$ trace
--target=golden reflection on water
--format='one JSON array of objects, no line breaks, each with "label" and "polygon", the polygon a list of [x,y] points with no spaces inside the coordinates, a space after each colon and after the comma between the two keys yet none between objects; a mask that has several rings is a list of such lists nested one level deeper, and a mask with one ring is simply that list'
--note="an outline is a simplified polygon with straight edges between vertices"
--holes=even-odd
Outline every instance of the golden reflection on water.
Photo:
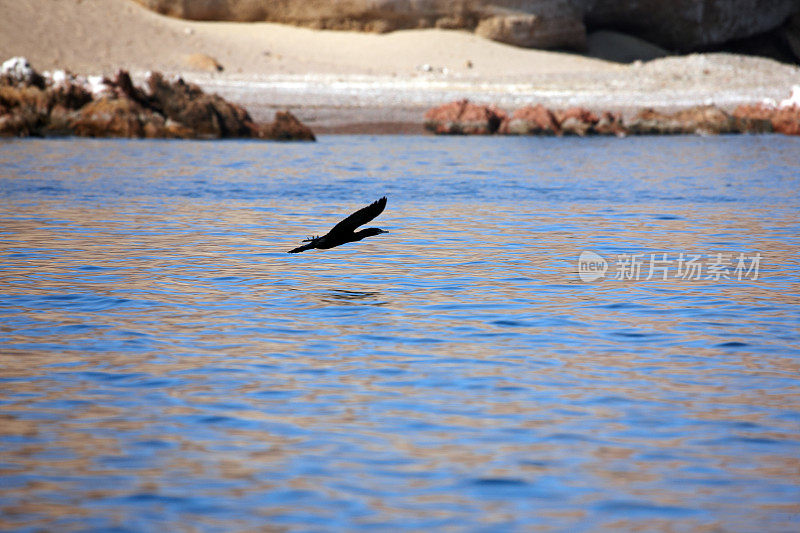
[{"label": "golden reflection on water", "polygon": [[[775,234],[795,228],[798,220],[716,207],[699,217],[691,209],[670,211],[673,219],[653,219],[651,211],[631,206],[622,218],[583,206],[566,213],[545,207],[532,214],[500,206],[451,205],[438,208],[434,218],[425,207],[388,210],[376,223],[390,234],[326,253],[284,254],[308,233],[322,233],[338,219],[333,214],[285,216],[277,202],[179,203],[147,212],[136,202],[91,207],[43,201],[13,208],[3,227],[4,251],[0,295],[27,298],[0,327],[3,338],[0,439],[5,443],[0,476],[41,475],[0,489],[1,528],[51,526],[56,519],[95,516],[95,504],[107,507],[113,523],[125,524],[124,498],[136,494],[252,499],[251,511],[267,522],[293,509],[291,497],[268,497],[289,489],[321,496],[303,510],[322,517],[333,512],[318,502],[349,496],[373,511],[360,522],[463,516],[488,524],[512,523],[521,513],[544,530],[551,521],[578,524],[608,500],[639,500],[667,508],[692,508],[697,497],[716,510],[711,520],[678,512],[672,520],[645,518],[599,522],[605,529],[699,530],[733,527],[744,512],[713,476],[736,485],[751,512],[780,529],[796,523],[797,505],[767,502],[748,492],[746,479],[773,480],[777,487],[800,483],[800,462],[787,449],[799,434],[796,419],[779,414],[800,412],[799,367],[797,338],[771,338],[769,326],[788,320],[785,309],[798,303],[797,248]],[[764,256],[762,279],[718,284],[680,280],[580,283],[575,272],[577,256],[582,249],[606,251],[621,242],[639,252],[738,252],[743,243]],[[507,484],[537,504],[522,512],[498,498],[481,498],[479,480]],[[227,528],[250,527],[251,520],[217,519],[201,511],[183,510],[163,523],[177,528],[185,520]],[[756,459],[742,456],[736,438],[755,438],[784,444],[760,449]],[[390,473],[404,496],[382,497]],[[147,454],[135,446],[149,441],[158,444]],[[98,487],[86,479],[119,479]],[[586,485],[567,491],[579,476]],[[695,482],[690,495],[680,480]],[[69,296],[97,299],[70,303]]]}]

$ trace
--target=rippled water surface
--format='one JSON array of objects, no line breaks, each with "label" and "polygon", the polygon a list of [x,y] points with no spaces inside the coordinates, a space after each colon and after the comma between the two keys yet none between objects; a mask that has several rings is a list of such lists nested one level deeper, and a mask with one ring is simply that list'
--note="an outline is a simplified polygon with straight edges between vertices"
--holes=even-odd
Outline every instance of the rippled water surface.
[{"label": "rippled water surface", "polygon": [[[46,140],[0,142],[0,529],[156,531],[177,530],[514,530],[797,531],[800,527],[800,140],[777,136],[604,139],[547,139],[330,136],[315,144]],[[324,252],[284,253],[308,235],[324,233],[344,215],[384,195],[390,200],[375,224],[390,233]],[[577,276],[580,252],[596,253],[609,264],[605,277],[588,283]],[[701,255],[702,277],[684,280],[677,272],[680,253]],[[730,262],[723,276],[708,270],[718,253]],[[624,258],[639,254],[641,271],[626,271]],[[738,257],[750,268],[759,253],[757,269],[735,271]],[[656,257],[667,267],[651,272]]]}]

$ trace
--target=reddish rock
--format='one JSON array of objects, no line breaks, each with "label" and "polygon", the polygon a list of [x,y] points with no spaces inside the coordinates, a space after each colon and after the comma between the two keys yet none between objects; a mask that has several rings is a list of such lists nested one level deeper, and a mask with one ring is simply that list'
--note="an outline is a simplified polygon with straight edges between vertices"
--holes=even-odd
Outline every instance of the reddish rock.
[{"label": "reddish rock", "polygon": [[595,132],[594,127],[599,121],[599,117],[587,109],[580,107],[575,107],[564,110],[555,112],[555,117],[560,129],[561,133],[565,135],[576,135],[583,136]]},{"label": "reddish rock", "polygon": [[188,139],[197,137],[196,132],[182,124],[165,118],[161,115],[143,107],[129,98],[100,98],[83,107],[72,121],[70,128],[75,135],[93,137],[156,138],[179,138]]},{"label": "reddish rock", "polygon": [[772,118],[772,125],[775,132],[790,135],[800,135],[800,106],[792,105],[792,106],[778,108]]},{"label": "reddish rock", "polygon": [[92,137],[144,137],[144,131],[141,117],[145,111],[140,105],[127,98],[119,99],[102,98],[94,101],[83,107],[73,125],[73,130],[76,135]]},{"label": "reddish rock", "polygon": [[767,132],[771,131],[789,135],[800,135],[800,106],[793,103],[793,97],[782,102],[780,106],[764,104],[740,105],[733,113],[739,131],[748,132]]},{"label": "reddish rock", "polygon": [[775,113],[775,108],[762,104],[758,104],[750,105],[744,104],[737,107],[732,114],[736,130],[743,133],[767,133],[773,131],[773,127],[772,118]]},{"label": "reddish rock", "polygon": [[428,110],[425,114],[424,128],[436,134],[462,134],[487,135],[497,132],[501,124],[508,116],[505,112],[493,106],[474,104],[465,99],[460,101],[453,102]]},{"label": "reddish rock", "polygon": [[559,127],[555,117],[551,111],[540,104],[533,106],[529,105],[515,111],[512,116],[503,121],[498,133],[512,135],[555,135],[559,133]]},{"label": "reddish rock", "polygon": [[614,135],[620,137],[627,135],[627,130],[624,124],[622,114],[605,111],[601,115],[598,121],[594,126],[594,130],[597,134],[604,135]]},{"label": "reddish rock", "polygon": [[257,137],[270,140],[293,140],[314,141],[315,137],[311,129],[305,125],[292,114],[287,111],[283,112],[277,112],[273,123],[263,125],[257,128]]},{"label": "reddish rock", "polygon": [[733,133],[738,131],[733,117],[715,106],[697,106],[671,114],[662,113],[651,109],[642,110],[637,115],[627,126],[629,132],[635,134],[710,134]]}]

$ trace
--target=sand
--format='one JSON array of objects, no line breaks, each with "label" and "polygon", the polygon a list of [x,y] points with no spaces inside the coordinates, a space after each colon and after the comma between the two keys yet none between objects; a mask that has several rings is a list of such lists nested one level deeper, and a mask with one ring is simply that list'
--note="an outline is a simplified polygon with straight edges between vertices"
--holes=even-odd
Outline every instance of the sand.
[{"label": "sand", "polygon": [[[312,30],[267,23],[220,23],[185,21],[157,15],[128,0],[0,0],[0,59],[22,55],[40,71],[62,68],[81,74],[111,74],[119,68],[127,69],[139,80],[152,70],[178,75],[246,105],[257,119],[269,119],[275,109],[289,109],[318,131],[419,131],[425,108],[461,97],[499,105],[510,111],[528,103],[541,103],[554,107],[577,105],[628,112],[643,106],[671,108],[710,102],[727,108],[741,103],[788,97],[792,85],[800,84],[800,69],[770,60],[723,54],[692,55],[625,64],[566,53],[523,49],[489,41],[463,31],[429,29],[377,34]],[[599,35],[593,41],[598,49],[624,45],[632,47],[611,56],[652,58],[652,48],[635,49],[635,40]],[[207,54],[225,68],[222,72],[204,70],[195,55]]]}]

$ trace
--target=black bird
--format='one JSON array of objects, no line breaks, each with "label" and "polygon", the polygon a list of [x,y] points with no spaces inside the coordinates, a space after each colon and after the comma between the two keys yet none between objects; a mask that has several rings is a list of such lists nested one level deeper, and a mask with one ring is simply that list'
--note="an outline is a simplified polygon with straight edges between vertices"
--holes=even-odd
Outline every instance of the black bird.
[{"label": "black bird", "polygon": [[358,241],[370,236],[388,232],[379,228],[367,228],[355,232],[356,228],[369,222],[381,214],[386,206],[387,198],[383,197],[371,204],[355,212],[334,226],[326,235],[309,238],[301,242],[309,242],[287,252],[296,253],[311,249],[329,249],[349,242]]}]

